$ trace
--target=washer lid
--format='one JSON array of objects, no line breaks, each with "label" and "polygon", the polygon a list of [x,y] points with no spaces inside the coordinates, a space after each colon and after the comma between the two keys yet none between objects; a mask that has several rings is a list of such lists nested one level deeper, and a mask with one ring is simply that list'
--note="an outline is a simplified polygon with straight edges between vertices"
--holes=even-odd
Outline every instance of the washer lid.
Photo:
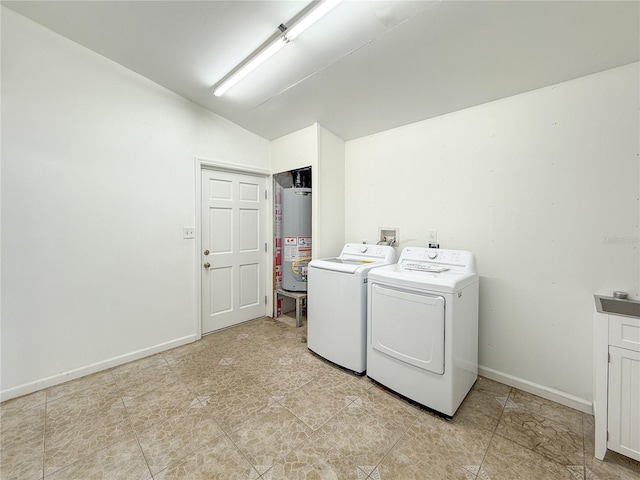
[{"label": "washer lid", "polygon": [[377,268],[369,273],[369,279],[371,283],[376,281],[388,284],[423,290],[427,290],[435,292],[451,293],[459,290],[469,285],[478,281],[478,276],[474,273],[451,269],[440,272],[430,272],[404,268],[399,264],[394,264]]},{"label": "washer lid", "polygon": [[396,261],[396,257],[394,247],[386,246],[363,244],[346,244],[343,249],[339,257],[334,258],[316,259],[309,263],[309,268],[316,268],[366,276],[367,272],[373,268],[392,263]]},{"label": "washer lid", "polygon": [[335,258],[328,258],[315,260],[309,263],[309,267],[335,271],[353,274],[365,267],[371,267],[378,262],[371,260],[358,260]]}]

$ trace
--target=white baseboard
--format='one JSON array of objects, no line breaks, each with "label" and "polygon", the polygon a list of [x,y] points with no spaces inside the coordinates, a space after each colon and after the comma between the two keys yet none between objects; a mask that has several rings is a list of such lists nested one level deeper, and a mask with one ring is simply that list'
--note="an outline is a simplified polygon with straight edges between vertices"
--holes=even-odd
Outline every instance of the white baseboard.
[{"label": "white baseboard", "polygon": [[194,334],[150,347],[115,357],[99,362],[24,384],[4,390],[0,391],[0,401],[5,401],[31,393],[72,380],[79,378],[146,357],[183,345],[190,343],[199,338]]},{"label": "white baseboard", "polygon": [[483,366],[478,366],[478,374],[484,377],[544,398],[583,412],[589,414],[593,414],[592,402],[552,388],[541,385]]}]

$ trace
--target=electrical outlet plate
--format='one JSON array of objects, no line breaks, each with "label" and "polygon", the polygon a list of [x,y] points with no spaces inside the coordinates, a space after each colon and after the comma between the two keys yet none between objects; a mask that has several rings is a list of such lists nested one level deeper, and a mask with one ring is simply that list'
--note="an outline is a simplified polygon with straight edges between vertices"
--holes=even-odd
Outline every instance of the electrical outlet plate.
[{"label": "electrical outlet plate", "polygon": [[195,238],[195,227],[183,227],[183,239],[190,239]]},{"label": "electrical outlet plate", "polygon": [[434,229],[430,230],[429,229],[427,239],[428,243],[437,243],[437,230],[432,230]]},{"label": "electrical outlet plate", "polygon": [[399,246],[399,229],[394,227],[379,227],[379,234],[378,238],[379,238],[378,242],[384,245]]}]

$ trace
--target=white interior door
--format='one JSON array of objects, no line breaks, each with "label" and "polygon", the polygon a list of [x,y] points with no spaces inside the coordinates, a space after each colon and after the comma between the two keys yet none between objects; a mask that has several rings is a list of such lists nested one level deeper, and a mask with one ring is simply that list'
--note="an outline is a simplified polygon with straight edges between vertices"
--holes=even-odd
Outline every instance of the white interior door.
[{"label": "white interior door", "polygon": [[265,179],[259,176],[202,169],[202,234],[202,334],[207,333],[265,315],[265,283]]}]

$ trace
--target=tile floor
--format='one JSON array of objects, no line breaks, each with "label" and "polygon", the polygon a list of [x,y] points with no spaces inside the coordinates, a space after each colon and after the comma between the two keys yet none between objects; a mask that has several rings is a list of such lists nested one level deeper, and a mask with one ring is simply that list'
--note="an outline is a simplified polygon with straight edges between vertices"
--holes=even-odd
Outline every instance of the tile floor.
[{"label": "tile floor", "polygon": [[577,480],[640,479],[640,464],[610,453],[603,463],[593,458],[593,417],[481,377],[451,422],[447,421],[394,396],[365,378],[355,377],[325,363],[309,353],[302,338],[306,330],[275,320],[263,318],[204,337],[201,341],[0,404],[1,438],[0,478],[4,480],[175,479],[359,479],[386,480],[433,479],[472,480],[558,479]]}]

